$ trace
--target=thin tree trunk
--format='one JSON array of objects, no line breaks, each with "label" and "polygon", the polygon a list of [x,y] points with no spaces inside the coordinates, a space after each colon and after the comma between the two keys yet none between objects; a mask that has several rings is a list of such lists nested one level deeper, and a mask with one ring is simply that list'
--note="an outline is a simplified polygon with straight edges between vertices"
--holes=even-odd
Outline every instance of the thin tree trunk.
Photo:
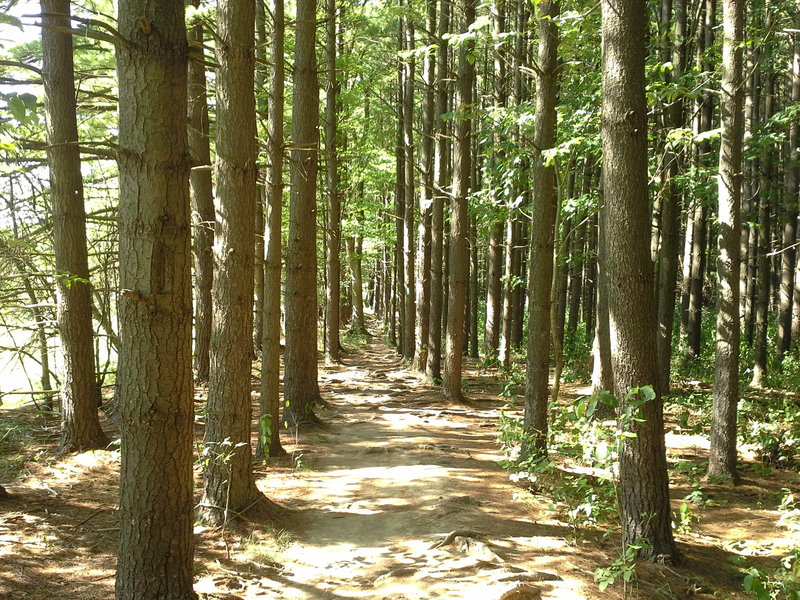
[{"label": "thin tree trunk", "polygon": [[294,81],[294,94],[292,114],[292,139],[293,147],[290,158],[291,186],[289,236],[286,269],[286,340],[284,386],[286,406],[283,417],[291,425],[301,425],[318,421],[312,407],[321,400],[318,382],[317,317],[316,205],[317,177],[319,101],[315,48],[316,28],[316,0],[297,0]]},{"label": "thin tree trunk", "polygon": [[[209,123],[205,66],[202,61],[189,61],[188,82],[189,108],[189,127],[188,142],[192,165],[190,176],[190,192],[193,226],[193,242],[195,285],[194,334],[194,363],[195,377],[198,382],[207,382],[209,378],[211,325],[212,319],[213,247],[215,217],[209,139]],[[201,45],[203,40],[202,30],[203,24],[199,20],[190,26],[188,32],[190,41]]]},{"label": "thin tree trunk", "polygon": [[741,169],[743,122],[742,107],[742,76],[743,0],[723,0],[723,45],[721,95],[720,105],[722,134],[719,164],[718,189],[719,206],[718,221],[719,231],[718,235],[717,284],[718,291],[717,310],[715,369],[713,390],[714,394],[708,476],[722,477],[735,482],[737,478],[737,405],[739,397],[738,373],[739,369],[740,335],[739,303],[740,239]]},{"label": "thin tree trunk", "polygon": [[526,432],[532,439],[529,446],[523,448],[524,455],[544,457],[547,451],[550,348],[550,315],[553,274],[555,223],[558,199],[557,194],[555,165],[546,165],[544,153],[554,147],[556,140],[557,101],[556,97],[558,82],[557,75],[559,35],[557,21],[560,11],[558,2],[546,1],[539,4],[537,21],[539,38],[536,84],[536,102],[534,143],[532,227],[531,232],[530,277],[531,285],[528,296],[529,324],[526,376],[524,426]]},{"label": "thin tree trunk", "polygon": [[[445,397],[456,402],[464,402],[464,396],[461,388],[463,339],[464,332],[463,323],[467,286],[468,255],[467,240],[469,224],[467,210],[467,195],[470,189],[471,169],[471,149],[473,89],[475,73],[474,61],[468,55],[474,47],[474,39],[460,44],[459,53],[457,84],[458,95],[456,104],[457,120],[455,127],[453,162],[453,195],[451,202],[448,303],[448,311],[443,386]],[[475,20],[475,0],[462,0],[461,8],[464,15],[464,32]]]},{"label": "thin tree trunk", "polygon": [[334,364],[340,362],[340,343],[339,334],[340,326],[341,268],[340,257],[341,235],[341,204],[339,192],[338,154],[336,139],[337,133],[337,103],[339,88],[336,71],[337,43],[336,0],[327,0],[326,43],[326,61],[327,79],[325,117],[325,156],[327,189],[326,260],[327,283],[325,301],[325,332],[324,355],[326,364]]},{"label": "thin tree trunk", "polygon": [[[404,62],[403,93],[404,188],[403,247],[404,261],[404,310],[405,314],[403,356],[409,363],[413,360],[416,348],[415,331],[416,309],[414,227],[415,194],[414,170],[414,141],[413,137],[414,119],[414,95],[415,59],[410,55]],[[405,18],[405,50],[410,51],[415,48],[414,28],[410,16]]]},{"label": "thin tree trunk", "polygon": [[265,180],[266,210],[265,245],[266,249],[264,295],[264,320],[262,348],[262,367],[260,397],[259,442],[259,456],[266,455],[273,457],[283,456],[287,453],[281,444],[279,432],[282,424],[280,416],[281,284],[282,263],[281,259],[282,237],[284,138],[283,118],[285,101],[284,94],[285,66],[284,61],[285,17],[284,0],[271,0],[270,13],[273,19],[270,40],[270,57],[269,98],[267,107],[266,174]]},{"label": "thin tree trunk", "polygon": [[[46,95],[48,158],[50,170],[50,187],[53,210],[53,229],[56,276],[57,320],[62,349],[63,367],[61,378],[61,453],[104,447],[108,441],[100,426],[97,411],[99,393],[95,379],[91,299],[86,234],[85,211],[78,139],[74,77],[72,37],[51,27],[70,27],[70,5],[68,0],[41,0],[44,26],[42,30],[42,74]],[[46,346],[43,358],[47,357]]]},{"label": "thin tree trunk", "polygon": [[204,445],[208,450],[208,462],[204,467],[204,487],[200,513],[213,524],[229,519],[228,508],[239,511],[263,498],[255,485],[250,444],[251,434],[251,366],[252,358],[254,249],[255,245],[254,215],[256,196],[257,158],[254,86],[254,50],[255,3],[219,0],[216,50],[218,67],[216,80],[217,96],[216,185],[220,216],[215,227],[215,272],[212,292],[214,303],[211,344],[211,364]]}]

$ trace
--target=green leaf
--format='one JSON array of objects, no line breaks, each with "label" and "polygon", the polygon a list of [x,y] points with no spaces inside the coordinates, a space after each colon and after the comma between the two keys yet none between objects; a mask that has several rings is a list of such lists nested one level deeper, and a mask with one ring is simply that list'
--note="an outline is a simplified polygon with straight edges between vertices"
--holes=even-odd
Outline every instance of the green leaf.
[{"label": "green leaf", "polygon": [[640,388],[640,392],[645,401],[650,401],[656,399],[656,394],[652,386],[643,386]]},{"label": "green leaf", "polygon": [[22,21],[18,18],[4,13],[0,13],[0,24],[4,24],[13,26],[18,28],[21,30],[23,29],[23,25]]}]

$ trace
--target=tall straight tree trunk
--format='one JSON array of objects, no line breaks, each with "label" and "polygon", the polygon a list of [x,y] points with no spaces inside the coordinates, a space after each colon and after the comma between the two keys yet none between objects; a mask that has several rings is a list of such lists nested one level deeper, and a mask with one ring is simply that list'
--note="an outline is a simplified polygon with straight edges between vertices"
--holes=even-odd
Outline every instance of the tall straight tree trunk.
[{"label": "tall straight tree trunk", "polygon": [[[659,386],[662,394],[668,393],[670,386],[670,365],[672,354],[672,339],[676,300],[682,193],[678,186],[677,179],[681,172],[680,163],[682,156],[680,149],[673,147],[668,141],[667,146],[665,171],[666,181],[662,203],[661,226],[661,244],[658,255],[657,306],[657,338],[658,378],[655,383]],[[687,28],[686,0],[673,0],[674,17],[673,22],[672,72],[670,77],[675,80],[681,77],[684,71],[686,51],[685,44]],[[684,126],[684,112],[681,99],[676,99],[671,105],[667,116],[672,128],[678,129]]]},{"label": "tall straight tree trunk", "polygon": [[[414,141],[413,137],[414,125],[414,91],[415,61],[412,55],[404,60],[403,95],[404,196],[403,236],[404,272],[405,283],[404,294],[405,299],[404,306],[405,315],[403,356],[409,362],[413,360],[415,352],[415,331],[416,309],[414,225],[415,195]],[[405,19],[405,49],[410,52],[415,46],[415,31],[409,15]]]},{"label": "tall straight tree trunk", "polygon": [[259,440],[262,453],[272,457],[286,455],[278,434],[281,427],[280,408],[281,276],[282,218],[284,145],[284,126],[283,119],[285,99],[284,94],[285,64],[284,57],[285,15],[284,0],[271,0],[270,11],[273,19],[270,40],[270,59],[269,96],[267,109],[266,172],[265,182],[266,206],[265,246],[264,319],[262,350],[262,370],[260,394]]},{"label": "tall straight tree trunk", "polygon": [[743,118],[742,111],[743,92],[741,84],[742,78],[743,0],[723,0],[723,47],[720,107],[722,132],[719,164],[718,187],[719,210],[718,216],[717,311],[715,368],[713,391],[713,407],[708,476],[723,477],[735,482],[737,478],[736,422],[739,393],[738,377],[740,346],[739,290],[741,224],[740,219]]},{"label": "tall straight tree trunk", "polygon": [[[478,358],[479,354],[478,349],[478,318],[479,296],[479,268],[477,227],[476,218],[472,216],[470,225],[469,242],[470,259],[469,282],[468,313],[468,328],[469,334],[468,338],[469,356],[472,358]],[[476,181],[475,169],[473,171],[472,181]],[[473,164],[477,162],[473,156]]]},{"label": "tall straight tree trunk", "polygon": [[255,225],[254,216],[256,198],[257,157],[254,82],[254,47],[255,1],[218,0],[218,14],[216,57],[219,67],[216,80],[217,95],[216,182],[220,217],[216,222],[214,251],[216,268],[212,290],[214,305],[211,345],[211,364],[204,443],[209,453],[209,460],[204,469],[204,484],[201,514],[210,522],[219,523],[228,519],[227,508],[240,512],[261,498],[252,471],[251,446],[251,377],[253,316]]},{"label": "tall straight tree trunk", "polygon": [[351,330],[356,333],[367,333],[364,315],[363,290],[362,265],[362,239],[360,235],[346,237],[347,254],[351,275],[351,285],[352,323]]},{"label": "tall straight tree trunk", "polygon": [[[193,224],[193,244],[195,285],[194,336],[194,366],[196,381],[207,382],[209,377],[212,312],[212,289],[214,262],[213,247],[215,217],[209,135],[209,123],[205,66],[202,60],[189,61],[188,80],[188,94],[189,98],[188,113],[189,131],[188,138],[189,150],[192,161],[192,170],[190,174],[190,193]],[[189,40],[198,46],[203,43],[203,23],[198,19],[188,29]]]},{"label": "tall straight tree trunk", "polygon": [[602,174],[601,179],[597,224],[597,273],[596,296],[596,313],[592,354],[593,358],[592,389],[593,393],[603,390],[614,391],[614,377],[611,362],[610,327],[608,308],[608,288],[606,272],[605,244],[606,227],[605,220],[606,210],[603,191]]},{"label": "tall straight tree trunk", "polygon": [[529,327],[527,349],[524,427],[533,440],[523,451],[532,456],[546,456],[547,449],[550,349],[550,314],[553,273],[555,222],[558,198],[557,194],[555,165],[546,165],[544,153],[554,147],[556,138],[557,100],[556,96],[558,83],[557,77],[559,34],[557,23],[560,10],[558,1],[546,1],[539,4],[537,21],[539,38],[534,142],[532,227],[531,231],[530,278],[531,286],[528,292]]},{"label": "tall straight tree trunk", "polygon": [[[415,343],[416,349],[413,364],[415,370],[425,372],[428,358],[428,343],[430,319],[431,277],[431,244],[432,206],[434,191],[434,174],[433,163],[435,94],[434,89],[434,79],[435,57],[433,53],[427,53],[424,59],[422,79],[423,92],[422,115],[422,133],[420,159],[420,215],[416,261],[416,294],[417,298],[416,313]],[[426,0],[426,26],[429,44],[435,44],[436,16],[436,0]]]},{"label": "tall straight tree trunk", "polygon": [[585,239],[586,223],[583,213],[579,212],[573,216],[573,234],[571,238],[572,251],[571,255],[568,292],[569,296],[569,311],[566,328],[567,339],[573,339],[579,321],[581,301],[583,296],[583,273],[585,265],[583,248]]},{"label": "tall straight tree trunk", "polygon": [[[464,339],[464,315],[466,300],[469,255],[467,244],[469,224],[467,206],[467,197],[470,187],[471,169],[471,113],[473,109],[473,90],[475,74],[474,60],[468,55],[474,47],[474,41],[470,40],[461,44],[459,51],[457,86],[456,117],[453,158],[453,196],[451,200],[451,213],[449,243],[449,266],[448,309],[443,386],[445,397],[456,402],[464,402],[461,386]],[[461,6],[464,16],[464,32],[475,20],[475,0],[462,0]]]},{"label": "tall straight tree trunk", "polygon": [[[395,157],[396,168],[395,215],[396,235],[395,258],[396,267],[395,280],[395,300],[398,316],[397,350],[399,355],[404,356],[406,339],[406,315],[405,306],[406,298],[405,255],[404,251],[405,225],[406,177],[405,161],[406,157],[405,140],[405,105],[404,100],[406,71],[404,62],[398,55],[397,74],[396,106],[397,122]],[[402,16],[398,20],[397,39],[399,52],[405,50],[406,39]],[[403,0],[398,0],[401,7]]]},{"label": "tall straight tree trunk", "polygon": [[326,264],[327,279],[325,313],[325,337],[324,352],[325,362],[331,364],[340,362],[340,341],[339,337],[340,323],[341,270],[340,257],[341,235],[341,205],[339,193],[338,152],[336,140],[337,132],[337,101],[339,89],[336,71],[337,39],[336,10],[336,0],[327,0],[326,45],[326,61],[327,79],[325,117],[325,156],[327,189],[327,209],[326,240],[327,249]]},{"label": "tall straight tree trunk", "polygon": [[767,332],[769,305],[770,278],[769,261],[767,254],[770,250],[770,192],[768,183],[766,189],[762,189],[759,195],[758,218],[758,229],[757,284],[757,294],[754,310],[755,314],[754,337],[754,359],[753,376],[750,386],[758,389],[763,386],[767,368]]},{"label": "tall straight tree trunk", "polygon": [[72,36],[53,27],[70,28],[70,4],[68,0],[41,0],[41,11],[43,15],[42,44],[43,57],[42,74],[46,97],[48,155],[53,221],[58,327],[61,340],[63,363],[61,378],[61,452],[70,452],[103,447],[109,442],[100,426],[97,411],[99,391],[95,380],[91,300],[86,233],[84,200],[78,139],[74,77]]},{"label": "tall straight tree trunk", "polygon": [[443,117],[448,111],[448,36],[450,29],[450,0],[441,0],[437,33],[438,43],[436,75],[436,98],[434,132],[434,180],[436,184],[431,210],[431,273],[430,277],[431,293],[429,323],[428,356],[425,375],[430,379],[436,381],[441,380],[443,293],[444,234],[444,209],[446,182],[448,170],[448,140],[446,136],[446,126]]},{"label": "tall straight tree trunk", "polygon": [[291,188],[286,287],[286,341],[284,383],[286,405],[285,420],[291,425],[299,425],[318,421],[313,409],[314,404],[321,401],[318,380],[317,351],[317,275],[316,248],[316,187],[319,140],[317,129],[319,104],[315,48],[316,30],[316,0],[297,0],[294,81],[294,96],[292,114]]},{"label": "tall straight tree trunk", "polygon": [[620,452],[620,511],[624,548],[643,538],[648,544],[638,552],[643,558],[675,557],[677,552],[672,533],[661,396],[657,391],[649,395],[641,388],[656,382],[657,366],[654,354],[656,313],[650,245],[647,164],[647,110],[645,98],[645,36],[647,21],[645,3],[635,0],[604,0],[602,4],[603,74],[602,97],[602,125],[605,214],[604,254],[615,394],[620,403],[620,416],[631,410],[641,416],[642,421],[624,420],[621,426],[636,436],[622,438]]},{"label": "tall straight tree trunk", "polygon": [[[784,211],[783,250],[781,254],[780,302],[778,320],[778,339],[776,353],[776,360],[780,363],[791,348],[792,344],[791,336],[792,326],[793,297],[796,275],[797,251],[795,246],[797,239],[798,201],[798,190],[800,190],[800,125],[794,118],[789,131],[787,165],[784,180]],[[793,36],[794,40],[793,49],[790,59],[789,88],[789,101],[793,104],[800,102],[800,35],[794,31]],[[800,18],[795,17],[795,21],[800,23]]]},{"label": "tall straight tree trunk", "polygon": [[119,0],[117,28],[129,45],[118,47],[116,54],[119,84],[119,253],[121,297],[119,303],[120,346],[117,384],[121,423],[120,510],[119,548],[116,578],[116,600],[196,600],[193,586],[193,389],[191,365],[191,267],[187,125],[187,44],[183,1],[152,3],[141,0]]}]

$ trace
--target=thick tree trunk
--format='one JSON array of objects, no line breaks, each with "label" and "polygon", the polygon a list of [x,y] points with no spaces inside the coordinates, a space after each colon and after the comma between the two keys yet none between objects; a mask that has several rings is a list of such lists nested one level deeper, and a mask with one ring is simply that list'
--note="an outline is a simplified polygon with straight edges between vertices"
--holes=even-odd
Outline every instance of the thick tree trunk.
[{"label": "thick tree trunk", "polygon": [[281,270],[283,179],[284,149],[284,81],[285,77],[284,50],[285,27],[284,0],[272,0],[270,10],[273,20],[270,41],[270,67],[266,151],[267,164],[265,181],[266,205],[265,247],[264,318],[262,349],[262,370],[260,394],[259,443],[261,455],[268,451],[268,457],[282,456],[287,453],[281,444],[279,433],[282,423],[280,417],[281,400],[280,395],[281,299]]},{"label": "thick tree trunk", "polygon": [[317,127],[319,102],[315,48],[316,28],[316,0],[297,0],[293,114],[292,115],[292,150],[290,158],[291,188],[288,250],[286,262],[286,342],[284,384],[286,405],[285,420],[291,425],[299,425],[318,421],[312,407],[321,400],[318,382],[317,317],[316,202],[317,161],[319,142]]},{"label": "thick tree trunk", "polygon": [[129,45],[118,47],[116,55],[119,78],[119,245],[121,298],[119,302],[120,346],[117,384],[121,423],[120,511],[119,550],[116,578],[116,600],[194,600],[193,583],[193,390],[191,366],[191,266],[187,129],[187,46],[183,1],[163,2],[157,5],[141,0],[119,0],[118,29]]},{"label": "thick tree trunk", "polygon": [[444,230],[444,214],[445,192],[449,167],[448,140],[446,136],[446,126],[442,116],[448,112],[448,36],[450,28],[450,0],[441,0],[437,36],[438,45],[436,75],[436,99],[434,129],[434,179],[436,183],[431,210],[431,250],[430,283],[431,288],[426,376],[433,381],[441,380],[443,296]]},{"label": "thick tree trunk", "polygon": [[[97,411],[99,393],[95,379],[91,299],[86,235],[85,212],[78,138],[74,77],[72,36],[51,27],[69,28],[70,5],[68,0],[42,0],[41,9],[43,14],[42,45],[43,58],[42,73],[46,98],[48,155],[53,221],[58,327],[62,346],[63,368],[61,376],[61,452],[70,452],[103,447],[109,442],[100,426]],[[47,357],[46,346],[42,357]]]},{"label": "thick tree trunk", "polygon": [[326,260],[325,331],[324,358],[326,363],[333,364],[340,362],[340,341],[339,337],[340,323],[341,269],[340,257],[341,235],[341,204],[339,192],[338,154],[336,138],[337,134],[337,101],[339,89],[336,71],[337,40],[336,23],[336,0],[327,0],[326,45],[326,61],[327,79],[325,117],[325,154],[327,193],[327,219],[325,236],[327,252]]},{"label": "thick tree trunk", "polygon": [[257,158],[254,80],[254,42],[255,2],[218,1],[218,14],[216,57],[219,67],[216,79],[217,96],[216,181],[219,215],[215,229],[215,272],[212,292],[214,304],[211,344],[211,364],[204,443],[208,453],[208,462],[204,467],[204,486],[200,512],[206,520],[217,524],[229,519],[228,508],[240,512],[261,498],[252,471],[251,440],[251,379],[253,316],[253,283],[255,239],[254,216],[256,197]]},{"label": "thick tree trunk", "polygon": [[558,2],[546,1],[538,5],[538,30],[539,36],[534,143],[532,227],[529,279],[531,286],[528,292],[529,320],[528,331],[524,424],[525,431],[531,438],[530,445],[523,447],[523,454],[544,457],[547,452],[550,346],[550,315],[553,272],[555,224],[557,204],[556,173],[554,165],[546,165],[544,153],[556,144],[557,75],[559,35],[557,21],[560,11]]},{"label": "thick tree trunk", "polygon": [[[449,244],[449,265],[448,310],[443,386],[445,397],[456,402],[464,402],[461,386],[464,339],[464,313],[466,302],[468,267],[469,260],[467,242],[469,223],[467,211],[467,195],[470,189],[471,169],[471,149],[473,89],[475,73],[474,61],[467,55],[474,47],[474,39],[461,44],[459,51],[457,83],[458,96],[456,105],[457,119],[455,126],[453,161],[453,196],[451,200],[451,214]],[[462,0],[461,6],[464,16],[464,32],[475,20],[475,0]]]},{"label": "thick tree trunk", "polygon": [[[207,382],[209,378],[211,326],[212,317],[213,247],[215,217],[209,139],[209,122],[205,65],[200,61],[189,61],[188,86],[189,103],[188,112],[189,127],[188,142],[192,165],[190,177],[190,192],[193,227],[193,244],[195,283],[194,343],[194,366],[196,381]],[[189,40],[197,44],[202,44],[203,38],[202,32],[203,24],[198,19],[188,30]]]},{"label": "thick tree trunk", "polygon": [[740,245],[741,226],[740,219],[742,138],[743,130],[742,99],[742,72],[743,0],[723,0],[723,50],[720,110],[721,114],[721,141],[718,182],[719,213],[718,218],[717,307],[715,367],[713,391],[714,396],[708,474],[736,482],[737,440],[736,416],[739,397],[738,373],[739,369],[740,339],[739,299]]},{"label": "thick tree trunk", "polygon": [[[677,553],[672,532],[663,425],[662,402],[657,389],[650,399],[641,388],[656,382],[657,367],[654,353],[656,310],[653,288],[653,269],[649,249],[649,212],[647,170],[647,109],[645,99],[645,33],[647,21],[644,3],[637,0],[604,0],[602,4],[603,61],[602,124],[605,208],[605,268],[615,393],[620,402],[621,426],[636,436],[622,438],[620,452],[620,511],[624,547],[643,539],[648,543],[639,553],[646,558],[675,557]],[[626,411],[641,415],[642,421],[624,419]]]}]

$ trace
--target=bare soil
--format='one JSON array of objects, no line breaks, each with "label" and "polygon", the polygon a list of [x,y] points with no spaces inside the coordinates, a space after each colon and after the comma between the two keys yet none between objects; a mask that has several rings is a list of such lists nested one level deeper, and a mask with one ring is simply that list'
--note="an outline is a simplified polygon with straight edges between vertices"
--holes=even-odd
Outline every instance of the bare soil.
[{"label": "bare soil", "polygon": [[[759,478],[757,466],[745,460],[743,484],[734,488],[703,483],[702,493],[712,504],[694,509],[696,518],[688,532],[677,536],[684,561],[675,565],[639,564],[636,579],[624,587],[620,582],[601,592],[594,580],[595,568],[608,566],[621,556],[616,523],[574,527],[562,507],[514,482],[498,464],[504,455],[497,440],[499,416],[506,400],[497,396],[501,384],[495,372],[472,369],[465,378],[471,406],[446,404],[438,390],[407,370],[391,349],[372,341],[368,346],[346,356],[343,366],[321,369],[321,388],[328,405],[319,412],[326,426],[309,430],[281,432],[290,456],[257,467],[259,488],[287,510],[271,522],[231,523],[223,529],[196,528],[196,590],[201,598],[358,600],[363,599],[422,600],[432,598],[494,600],[610,598],[747,598],[737,560],[762,569],[774,567],[789,548],[800,544],[800,534],[778,526],[778,506],[785,489],[800,491],[797,474],[780,470]],[[101,599],[113,598],[118,528],[117,516],[118,452],[112,449],[57,458],[58,424],[44,421],[31,406],[0,410],[0,480],[11,496],[0,502],[0,599]],[[701,469],[707,447],[704,437],[668,433],[671,464],[692,461]],[[671,485],[675,511],[696,483],[677,473]],[[568,386],[563,399],[573,398],[582,390]],[[201,403],[205,392],[198,388],[197,401]]]}]

